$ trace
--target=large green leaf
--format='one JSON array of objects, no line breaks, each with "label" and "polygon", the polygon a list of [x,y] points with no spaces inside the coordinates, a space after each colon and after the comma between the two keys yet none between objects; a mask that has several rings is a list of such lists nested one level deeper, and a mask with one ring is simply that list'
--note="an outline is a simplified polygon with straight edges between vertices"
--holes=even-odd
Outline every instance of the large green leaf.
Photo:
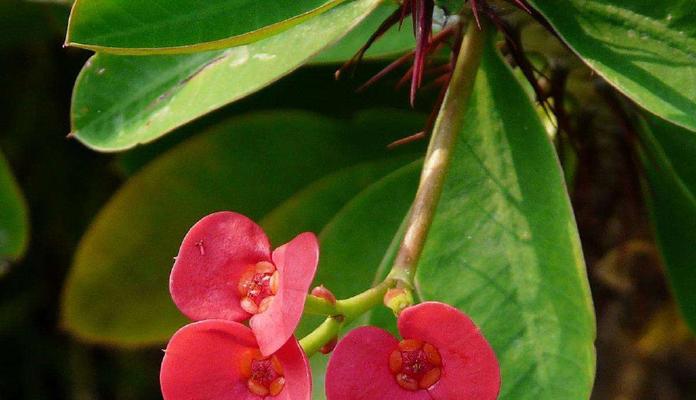
[{"label": "large green leaf", "polygon": [[[167,282],[172,260],[185,233],[201,216],[222,209],[235,210],[263,223],[276,246],[303,230],[319,231],[345,203],[372,182],[406,161],[402,156],[392,160],[376,161],[384,157],[384,145],[394,138],[385,136],[388,127],[397,132],[416,128],[421,118],[408,118],[408,114],[382,111],[357,118],[352,122],[327,119],[304,113],[264,113],[236,119],[181,144],[154,161],[129,180],[99,214],[81,241],[68,279],[63,301],[63,325],[82,338],[121,345],[142,345],[163,343],[185,321],[169,298]],[[117,308],[113,306],[113,299],[119,299]]]},{"label": "large green leaf", "polygon": [[696,165],[694,161],[696,153],[696,138],[684,129],[652,117],[640,129],[642,140],[646,150],[642,157],[648,185],[647,198],[655,229],[656,237],[666,268],[670,283],[682,313],[692,330],[696,333],[696,267],[694,263],[696,259]]},{"label": "large green leaf", "polygon": [[0,154],[0,267],[7,260],[14,260],[20,257],[24,252],[26,248],[28,236],[28,224],[27,209],[18,187],[10,171],[9,166],[1,152]]},{"label": "large green leaf", "polygon": [[253,42],[275,34],[318,15],[339,4],[344,0],[259,1],[253,0],[76,0],[73,6],[68,29],[66,44],[98,51],[105,51],[123,54],[180,53],[220,49]]},{"label": "large green leaf", "polygon": [[595,365],[594,347],[595,329],[591,298],[580,244],[574,218],[556,155],[528,98],[490,43],[484,56],[463,128],[457,143],[442,195],[417,272],[417,287],[423,300],[438,300],[454,305],[471,316],[480,327],[496,351],[502,370],[501,399],[526,400],[588,399],[591,391]]},{"label": "large green leaf", "polygon": [[152,140],[198,117],[260,89],[294,70],[325,47],[341,37],[373,10],[381,0],[357,0],[338,7],[275,36],[247,45],[221,51],[172,56],[126,57],[99,53],[88,61],[77,79],[72,106],[72,134],[91,148],[104,151],[123,150]]},{"label": "large green leaf", "polygon": [[688,129],[696,131],[696,52],[696,7],[693,0],[673,0],[656,2],[652,0],[530,0],[531,4],[545,16],[568,45],[592,68],[618,89],[651,112]]}]

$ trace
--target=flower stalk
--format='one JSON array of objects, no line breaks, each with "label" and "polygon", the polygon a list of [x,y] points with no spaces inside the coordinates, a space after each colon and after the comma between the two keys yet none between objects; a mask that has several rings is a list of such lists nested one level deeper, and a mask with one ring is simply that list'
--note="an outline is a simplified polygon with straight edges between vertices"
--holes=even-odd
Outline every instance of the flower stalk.
[{"label": "flower stalk", "polygon": [[478,29],[477,24],[469,23],[467,30],[460,47],[454,71],[436,122],[433,128],[432,135],[425,158],[418,189],[408,217],[406,231],[389,276],[398,281],[397,286],[412,288],[415,273],[427,236],[428,231],[432,223],[456,142],[456,138],[462,129],[467,108],[482,55],[486,31]]},{"label": "flower stalk", "polygon": [[434,217],[458,134],[462,129],[467,108],[482,55],[486,33],[470,22],[460,47],[452,78],[437,120],[434,126],[430,143],[426,155],[418,189],[410,212],[407,219],[405,233],[391,270],[386,279],[374,287],[353,297],[337,301],[335,305],[310,295],[306,302],[306,312],[327,315],[327,319],[312,332],[300,341],[301,346],[309,357],[337,336],[343,327],[382,302],[387,291],[395,287],[410,289],[414,287],[413,281],[418,262],[424,246],[428,231]]}]

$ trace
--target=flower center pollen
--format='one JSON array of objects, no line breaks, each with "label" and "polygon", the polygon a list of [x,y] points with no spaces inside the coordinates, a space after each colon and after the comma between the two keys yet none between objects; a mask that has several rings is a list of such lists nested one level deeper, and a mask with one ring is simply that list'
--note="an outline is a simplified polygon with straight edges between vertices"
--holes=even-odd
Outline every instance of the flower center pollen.
[{"label": "flower center pollen", "polygon": [[431,344],[415,339],[405,339],[398,343],[398,348],[392,351],[389,358],[389,367],[397,382],[402,388],[412,391],[429,388],[439,381],[441,376],[442,360],[439,351]]},{"label": "flower center pollen", "polygon": [[261,396],[268,396],[266,395],[276,396],[281,392],[285,385],[285,381],[282,365],[276,356],[264,357],[258,349],[251,349],[242,356],[241,375],[247,379],[247,387],[251,393]]},{"label": "flower center pollen", "polygon": [[238,285],[238,290],[241,297],[240,302],[242,309],[251,314],[255,314],[263,312],[269,307],[279,287],[279,273],[273,264],[267,261],[263,261],[250,265],[240,278]]}]

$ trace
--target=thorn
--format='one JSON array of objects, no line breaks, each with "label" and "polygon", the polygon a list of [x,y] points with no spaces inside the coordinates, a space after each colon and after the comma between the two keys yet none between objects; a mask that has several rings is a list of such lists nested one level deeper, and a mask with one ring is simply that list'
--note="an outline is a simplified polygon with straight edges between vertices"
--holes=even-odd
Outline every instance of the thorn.
[{"label": "thorn", "polygon": [[406,63],[413,56],[413,52],[408,52],[410,53],[405,54],[396,60],[391,63],[375,75],[362,85],[356,89],[356,92],[361,92],[384,77],[386,75],[400,66]]},{"label": "thorn", "polygon": [[410,103],[413,108],[415,101],[416,93],[421,84],[425,61],[430,45],[432,22],[432,15],[434,7],[434,0],[412,0],[416,1],[414,13],[412,13],[416,35],[416,46],[413,67],[413,72],[410,93]]},{"label": "thorn", "polygon": [[421,131],[419,132],[397,140],[390,143],[387,146],[388,149],[393,149],[399,146],[411,143],[422,139],[425,138],[425,131]]},{"label": "thorn", "polygon": [[479,28],[480,31],[482,28],[479,16],[479,13],[478,0],[470,0],[470,6],[476,22],[478,28]]},{"label": "thorn", "polygon": [[401,7],[400,19],[399,24],[399,28],[397,29],[401,30],[403,23],[403,21],[407,15],[408,16],[412,11],[411,0],[404,0]]},{"label": "thorn", "polygon": [[409,81],[413,75],[413,67],[412,65],[400,79],[395,86],[396,89],[399,89]]},{"label": "thorn", "polygon": [[365,44],[342,66],[334,74],[336,79],[338,80],[342,74],[343,71],[351,67],[357,66],[362,60],[367,50],[393,26],[402,18],[402,10],[397,9],[388,17],[384,20],[373,34],[369,38]]},{"label": "thorn", "polygon": [[69,132],[66,136],[65,135],[66,139],[74,139],[76,135],[74,132]]},{"label": "thorn", "polygon": [[522,0],[513,0],[514,3],[521,9],[531,15],[532,15],[532,11],[528,5]]}]

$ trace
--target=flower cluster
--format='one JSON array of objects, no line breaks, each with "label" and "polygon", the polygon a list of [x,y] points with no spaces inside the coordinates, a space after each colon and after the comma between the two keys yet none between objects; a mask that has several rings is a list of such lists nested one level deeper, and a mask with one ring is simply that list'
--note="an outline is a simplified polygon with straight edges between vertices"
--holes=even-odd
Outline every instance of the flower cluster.
[{"label": "flower cluster", "polygon": [[[205,217],[192,227],[183,240],[170,276],[170,293],[177,307],[192,320],[199,321],[183,327],[172,338],[167,347],[161,369],[160,382],[165,399],[255,399],[271,396],[281,399],[309,399],[311,394],[311,380],[308,362],[293,333],[301,317],[306,294],[315,274],[318,261],[318,243],[314,234],[306,233],[300,234],[288,243],[272,251],[269,241],[262,228],[245,216],[231,212],[218,212]],[[248,320],[249,328],[239,323]]]},{"label": "flower cluster", "polygon": [[[263,230],[247,217],[231,212],[218,212],[205,217],[193,226],[184,239],[171,273],[170,292],[177,307],[194,322],[185,326],[175,333],[166,348],[160,375],[161,388],[165,400],[193,399],[214,400],[309,400],[311,396],[311,374],[306,354],[293,334],[302,315],[306,296],[318,265],[318,243],[315,235],[305,232],[273,251]],[[399,315],[398,326],[402,341],[379,328],[365,327],[355,329],[338,342],[329,363],[326,376],[326,393],[328,400],[385,399],[428,400],[495,400],[500,386],[500,372],[494,352],[472,321],[457,309],[442,303],[427,302],[405,308]],[[314,290],[327,294],[317,297],[335,299],[327,289],[322,287]],[[325,348],[333,347],[336,339],[328,338]]]}]

